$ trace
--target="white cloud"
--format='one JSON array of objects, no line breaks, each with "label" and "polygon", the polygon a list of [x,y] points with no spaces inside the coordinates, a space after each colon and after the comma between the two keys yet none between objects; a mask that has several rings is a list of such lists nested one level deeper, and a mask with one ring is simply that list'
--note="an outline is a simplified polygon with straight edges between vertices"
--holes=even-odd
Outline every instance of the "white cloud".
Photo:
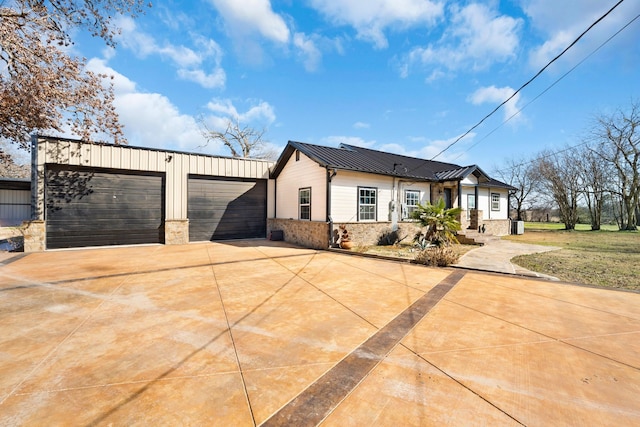
[{"label": "white cloud", "polygon": [[[504,87],[500,88],[493,86],[484,87],[480,88],[470,95],[469,100],[473,105],[479,105],[487,103],[498,105],[506,100],[514,94],[515,90],[510,87]],[[518,93],[503,106],[504,114],[504,121],[510,120],[513,117],[518,117],[520,108],[517,103],[520,99],[520,94]]]},{"label": "white cloud", "polygon": [[[93,58],[86,64],[89,70],[113,76],[115,99],[114,104],[124,127],[124,134],[131,145],[150,147],[173,150],[200,151],[205,142],[196,120],[193,116],[181,113],[177,107],[164,95],[157,93],[146,93],[138,91],[135,83],[107,65],[103,59]],[[222,150],[218,147],[208,147],[207,151],[213,154],[221,154]]]},{"label": "white cloud", "polygon": [[378,48],[386,48],[388,44],[384,31],[388,29],[403,28],[421,25],[433,25],[443,14],[443,2],[427,0],[370,0],[366,1],[358,0],[311,0],[311,6],[338,25],[350,25],[356,30],[359,38],[372,42]]},{"label": "white cloud", "polygon": [[440,154],[439,153],[460,138],[461,135],[446,139],[434,140],[429,141],[422,149],[420,149],[418,157],[430,160],[435,156],[438,156],[434,160],[442,162],[448,162],[455,163],[460,159],[464,160],[466,156],[464,149],[465,146],[472,142],[476,135],[473,131],[459,140],[455,145],[448,149],[444,153]]},{"label": "white cloud", "polygon": [[246,0],[242,1],[234,0],[209,0],[223,17],[230,33],[237,35],[247,35],[247,33],[257,32],[264,37],[272,41],[280,43],[288,43],[290,35],[288,28],[282,17],[274,12],[271,6],[270,0]]},{"label": "white cloud", "polygon": [[[158,55],[171,61],[178,67],[177,73],[180,78],[197,83],[206,88],[219,88],[224,87],[226,80],[226,72],[221,68],[222,50],[218,44],[213,40],[199,36],[195,37],[196,50],[182,45],[178,46],[168,43],[158,44],[153,37],[138,29],[134,20],[123,16],[118,23],[122,31],[118,41],[125,47],[135,52],[135,54],[143,58],[153,55]],[[209,73],[206,69],[211,68]]]},{"label": "white cloud", "polygon": [[262,101],[248,100],[249,107],[246,111],[241,113],[230,99],[213,99],[206,106],[210,113],[205,119],[207,125],[214,129],[221,130],[225,129],[229,119],[239,121],[241,125],[245,125],[257,128],[265,127],[275,122],[276,118],[274,109],[268,102]]},{"label": "white cloud", "polygon": [[[532,27],[544,35],[545,41],[531,51],[529,61],[533,67],[539,68],[545,65],[563,50],[594,22],[613,6],[613,4],[596,0],[564,0],[561,4],[554,0],[524,0],[523,9],[530,19]],[[640,13],[640,2],[631,2],[627,1],[618,6],[612,13],[590,30],[584,38],[567,52],[565,58],[582,58],[598,46],[618,30],[632,18]],[[616,50],[618,54],[624,49],[635,50],[637,46],[637,34],[632,31],[627,31],[616,38],[624,47]]]},{"label": "white cloud", "polygon": [[371,148],[375,146],[376,142],[377,141],[373,140],[367,141],[360,137],[346,136],[327,136],[329,137],[322,138],[322,142],[330,145],[337,146],[343,143],[345,144],[357,146],[365,148]]},{"label": "white cloud", "polygon": [[[519,44],[519,38],[518,33],[522,24],[521,20],[504,15],[484,4],[473,3],[463,7],[454,4],[450,9],[451,21],[443,36],[437,43],[413,49],[406,58],[407,65],[403,70],[405,76],[410,66],[416,64],[426,66],[435,65],[451,70],[466,68],[477,70],[485,69],[494,63],[506,61],[514,57]],[[433,71],[428,79],[430,81],[443,76],[442,70]]]},{"label": "white cloud", "polygon": [[315,42],[303,33],[295,33],[293,39],[293,44],[298,50],[303,60],[304,66],[307,71],[316,71],[318,68],[321,61],[322,55]]},{"label": "white cloud", "polygon": [[371,124],[358,121],[359,122],[354,123],[353,127],[356,129],[366,129],[370,128],[370,125]]}]

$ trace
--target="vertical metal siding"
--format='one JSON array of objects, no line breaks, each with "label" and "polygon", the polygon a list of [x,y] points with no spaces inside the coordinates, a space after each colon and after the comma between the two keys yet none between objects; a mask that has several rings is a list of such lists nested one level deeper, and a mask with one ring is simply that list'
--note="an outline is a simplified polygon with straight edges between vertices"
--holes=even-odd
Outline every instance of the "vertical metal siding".
[{"label": "vertical metal siding", "polygon": [[[34,195],[37,208],[37,219],[44,219],[44,176],[42,172],[46,164],[72,165],[93,168],[118,169],[141,171],[162,172],[166,174],[166,184],[165,211],[166,219],[183,219],[187,218],[188,178],[190,174],[210,176],[267,179],[273,162],[249,159],[239,159],[187,153],[167,152],[134,147],[85,143],[80,141],[62,140],[50,138],[39,138],[37,150],[34,154],[34,166],[38,171],[38,183],[34,187]],[[268,186],[268,201],[273,198],[273,186]]]}]

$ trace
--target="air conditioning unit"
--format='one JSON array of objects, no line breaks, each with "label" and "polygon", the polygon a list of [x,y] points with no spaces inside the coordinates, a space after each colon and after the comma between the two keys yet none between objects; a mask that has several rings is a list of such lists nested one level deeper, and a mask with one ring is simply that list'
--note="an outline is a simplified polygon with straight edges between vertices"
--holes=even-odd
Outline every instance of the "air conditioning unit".
[{"label": "air conditioning unit", "polygon": [[512,227],[511,234],[516,235],[520,235],[524,234],[524,221],[512,221]]}]

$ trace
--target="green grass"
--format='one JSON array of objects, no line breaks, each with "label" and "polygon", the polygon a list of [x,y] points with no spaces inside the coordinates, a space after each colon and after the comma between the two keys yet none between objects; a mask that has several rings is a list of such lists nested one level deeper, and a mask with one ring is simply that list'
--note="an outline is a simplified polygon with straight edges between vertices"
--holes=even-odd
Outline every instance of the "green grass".
[{"label": "green grass", "polygon": [[[563,223],[540,222],[525,222],[525,231],[558,231],[566,229]],[[618,231],[618,225],[603,224],[600,231]],[[576,231],[591,231],[591,226],[588,224],[576,224]]]},{"label": "green grass", "polygon": [[566,281],[606,287],[640,290],[640,232],[617,231],[617,227],[608,226],[604,231],[590,231],[589,225],[581,225],[572,231],[563,230],[563,224],[547,223],[526,223],[524,235],[504,237],[517,242],[556,246],[561,250],[544,253],[516,257],[511,261],[523,267],[537,272],[554,276]]}]

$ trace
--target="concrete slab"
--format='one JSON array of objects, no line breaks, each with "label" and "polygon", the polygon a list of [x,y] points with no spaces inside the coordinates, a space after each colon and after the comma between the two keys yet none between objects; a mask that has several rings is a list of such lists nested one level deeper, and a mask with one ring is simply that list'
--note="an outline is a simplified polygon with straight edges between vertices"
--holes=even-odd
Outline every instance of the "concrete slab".
[{"label": "concrete slab", "polygon": [[456,266],[475,270],[493,272],[512,274],[544,278],[551,280],[558,280],[557,278],[532,271],[511,263],[511,259],[517,256],[530,254],[547,252],[562,249],[558,247],[529,244],[514,242],[506,240],[491,240],[484,245],[476,248],[464,254],[457,263]]},{"label": "concrete slab", "polygon": [[[576,286],[530,278],[433,268],[298,248],[282,243],[261,240],[172,246],[139,246],[8,255],[0,261],[0,425],[292,425],[360,425],[564,425],[569,424],[640,425],[640,407],[636,397],[640,391],[640,294]],[[341,393],[334,393],[331,384],[340,384]]]}]

